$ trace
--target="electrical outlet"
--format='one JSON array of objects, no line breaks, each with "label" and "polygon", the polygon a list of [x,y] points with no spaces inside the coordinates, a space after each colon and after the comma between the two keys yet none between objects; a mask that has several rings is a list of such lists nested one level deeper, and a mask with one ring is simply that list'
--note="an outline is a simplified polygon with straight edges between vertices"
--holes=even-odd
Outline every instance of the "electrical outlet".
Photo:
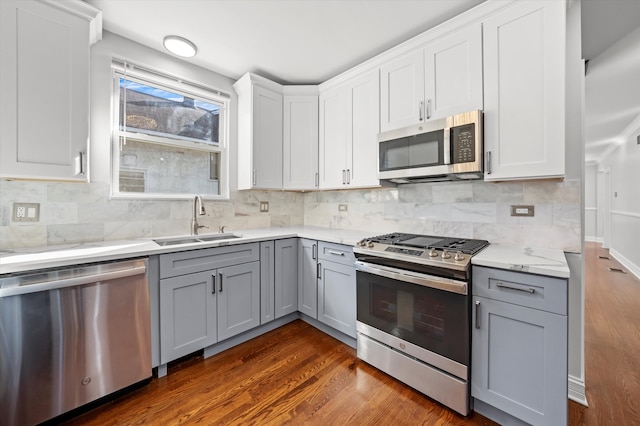
[{"label": "electrical outlet", "polygon": [[532,205],[512,205],[511,208],[511,216],[516,216],[533,217],[534,215],[534,206]]},{"label": "electrical outlet", "polygon": [[13,211],[12,220],[15,222],[35,222],[39,221],[39,213],[40,203],[13,203]]},{"label": "electrical outlet", "polygon": [[261,201],[260,204],[260,212],[269,212],[269,202]]},{"label": "electrical outlet", "polygon": [[347,212],[348,210],[348,205],[346,204],[339,204],[338,207],[339,212]]}]

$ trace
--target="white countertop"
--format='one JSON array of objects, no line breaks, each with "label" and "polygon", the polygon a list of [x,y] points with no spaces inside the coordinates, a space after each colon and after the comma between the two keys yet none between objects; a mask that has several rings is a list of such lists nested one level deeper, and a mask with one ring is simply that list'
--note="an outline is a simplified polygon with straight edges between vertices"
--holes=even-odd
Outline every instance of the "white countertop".
[{"label": "white countertop", "polygon": [[570,278],[570,271],[563,251],[558,250],[496,245],[490,245],[477,254],[472,257],[471,264],[476,265],[536,274],[551,276],[561,278]]},{"label": "white countertop", "polygon": [[69,266],[79,264],[130,258],[228,245],[295,237],[299,237],[353,246],[357,241],[370,236],[370,232],[332,229],[315,227],[288,227],[286,228],[273,228],[240,230],[231,232],[242,237],[229,240],[208,242],[198,242],[178,245],[160,246],[151,239],[141,239],[84,243],[0,251],[0,274],[16,273],[39,269]]}]

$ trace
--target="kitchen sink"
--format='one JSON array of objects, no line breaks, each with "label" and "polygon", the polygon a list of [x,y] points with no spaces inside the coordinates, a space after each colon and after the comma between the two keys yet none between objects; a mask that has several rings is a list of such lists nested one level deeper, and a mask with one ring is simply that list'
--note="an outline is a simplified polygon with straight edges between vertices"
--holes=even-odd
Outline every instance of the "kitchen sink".
[{"label": "kitchen sink", "polygon": [[241,237],[241,235],[230,233],[218,233],[216,234],[208,234],[188,236],[176,237],[170,237],[154,239],[153,240],[155,243],[161,246],[166,246],[186,244],[201,243],[217,241],[236,239]]}]

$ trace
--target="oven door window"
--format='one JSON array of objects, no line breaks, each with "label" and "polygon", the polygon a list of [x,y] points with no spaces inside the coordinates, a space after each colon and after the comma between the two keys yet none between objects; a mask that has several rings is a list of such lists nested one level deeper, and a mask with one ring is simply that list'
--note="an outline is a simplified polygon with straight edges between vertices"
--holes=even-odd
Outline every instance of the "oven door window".
[{"label": "oven door window", "polygon": [[405,137],[379,143],[379,157],[380,161],[379,168],[380,171],[388,171],[400,169],[414,168],[444,164],[444,155],[443,146],[444,134],[443,130],[439,130],[412,136]]},{"label": "oven door window", "polygon": [[357,320],[392,335],[465,365],[469,365],[469,296],[462,295],[378,276],[357,270]]}]

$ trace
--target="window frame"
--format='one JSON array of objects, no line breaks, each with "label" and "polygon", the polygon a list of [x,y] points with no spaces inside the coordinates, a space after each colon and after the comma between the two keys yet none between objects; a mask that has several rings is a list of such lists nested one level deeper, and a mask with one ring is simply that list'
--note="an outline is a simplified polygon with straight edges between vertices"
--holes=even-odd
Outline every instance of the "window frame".
[{"label": "window frame", "polygon": [[[200,193],[203,199],[229,200],[229,116],[231,97],[223,92],[162,73],[131,65],[130,63],[114,60],[111,67],[112,83],[111,110],[111,178],[110,199],[169,200],[184,200],[193,198],[194,193],[120,192],[120,156],[121,150],[120,141],[121,137],[145,143],[219,154],[220,169],[218,186],[219,194]],[[143,133],[131,132],[120,129],[120,86],[119,82],[120,78],[134,81],[185,96],[191,97],[214,104],[219,105],[219,131],[217,144],[202,141],[156,136]],[[210,180],[210,176],[203,176],[203,180]]]}]

